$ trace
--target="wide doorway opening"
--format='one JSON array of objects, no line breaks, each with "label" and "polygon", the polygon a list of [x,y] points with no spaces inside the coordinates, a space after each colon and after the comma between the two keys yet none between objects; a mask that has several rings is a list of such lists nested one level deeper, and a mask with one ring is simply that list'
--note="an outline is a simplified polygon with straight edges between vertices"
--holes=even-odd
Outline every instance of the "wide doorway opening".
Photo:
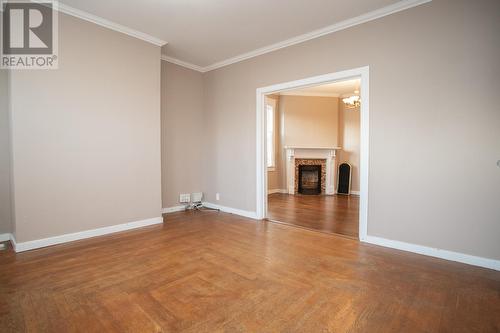
[{"label": "wide doorway opening", "polygon": [[257,147],[262,150],[258,168],[257,183],[258,210],[267,220],[322,232],[332,233],[355,239],[364,239],[367,230],[368,142],[368,67],[306,79],[258,89],[257,94],[258,104],[257,111],[259,129]]}]

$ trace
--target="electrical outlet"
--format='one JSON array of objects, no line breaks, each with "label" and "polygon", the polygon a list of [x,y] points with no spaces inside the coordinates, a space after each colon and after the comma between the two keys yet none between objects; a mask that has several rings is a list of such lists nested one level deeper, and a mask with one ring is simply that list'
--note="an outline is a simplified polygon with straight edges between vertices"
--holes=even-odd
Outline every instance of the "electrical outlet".
[{"label": "electrical outlet", "polygon": [[179,201],[181,203],[189,203],[190,201],[190,194],[180,194]]},{"label": "electrical outlet", "polygon": [[218,193],[216,193],[216,200],[219,201],[220,199],[220,194]]}]

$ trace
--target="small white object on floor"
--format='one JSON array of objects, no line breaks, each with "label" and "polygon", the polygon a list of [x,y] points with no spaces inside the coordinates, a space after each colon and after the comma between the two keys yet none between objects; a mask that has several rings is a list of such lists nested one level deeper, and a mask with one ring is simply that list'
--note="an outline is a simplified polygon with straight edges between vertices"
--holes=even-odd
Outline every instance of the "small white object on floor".
[{"label": "small white object on floor", "polygon": [[4,243],[0,243],[0,250],[5,250],[6,248],[5,244]]}]

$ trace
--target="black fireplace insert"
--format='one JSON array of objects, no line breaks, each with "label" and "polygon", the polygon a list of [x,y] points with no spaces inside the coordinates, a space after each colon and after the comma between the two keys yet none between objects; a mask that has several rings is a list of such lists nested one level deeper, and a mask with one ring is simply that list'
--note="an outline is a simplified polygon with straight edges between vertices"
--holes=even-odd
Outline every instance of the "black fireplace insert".
[{"label": "black fireplace insert", "polygon": [[321,165],[299,165],[298,184],[298,192],[302,194],[310,195],[314,195],[321,194],[321,175],[322,169]]}]

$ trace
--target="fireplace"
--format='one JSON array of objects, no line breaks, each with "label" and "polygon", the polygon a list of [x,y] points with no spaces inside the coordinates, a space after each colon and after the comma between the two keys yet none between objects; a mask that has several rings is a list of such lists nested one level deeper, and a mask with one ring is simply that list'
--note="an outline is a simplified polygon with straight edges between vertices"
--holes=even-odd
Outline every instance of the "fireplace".
[{"label": "fireplace", "polygon": [[285,147],[286,151],[286,178],[287,192],[290,194],[295,194],[299,193],[299,169],[300,165],[304,165],[321,166],[321,174],[320,178],[321,194],[331,195],[335,193],[334,188],[335,181],[336,151],[340,149],[340,147],[323,147],[319,148],[309,147]]},{"label": "fireplace", "polygon": [[[306,194],[325,194],[327,179],[326,175],[327,171],[327,159],[319,159],[297,158],[293,160],[295,165],[294,180],[294,189],[293,194],[297,193]],[[315,175],[320,174],[317,180]],[[307,177],[306,178],[304,183],[303,176]],[[319,192],[317,189],[318,186]]]},{"label": "fireplace", "polygon": [[322,190],[322,184],[321,180],[322,176],[322,165],[299,165],[298,180],[298,192],[302,194],[321,194]]}]

